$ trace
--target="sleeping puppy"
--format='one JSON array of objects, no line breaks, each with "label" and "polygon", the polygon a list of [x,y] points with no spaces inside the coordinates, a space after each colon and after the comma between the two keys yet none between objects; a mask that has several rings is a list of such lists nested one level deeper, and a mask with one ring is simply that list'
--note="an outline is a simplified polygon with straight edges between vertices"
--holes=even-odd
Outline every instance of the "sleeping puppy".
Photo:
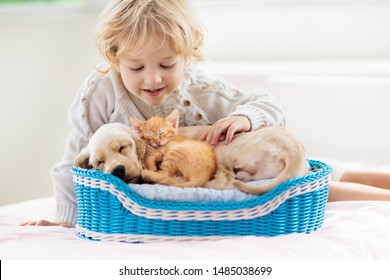
[{"label": "sleeping puppy", "polygon": [[86,169],[97,169],[110,174],[115,175],[127,183],[135,183],[139,181],[142,169],[143,169],[142,161],[147,147],[141,140],[136,132],[131,128],[123,124],[116,123],[102,125],[94,134],[87,145],[74,160],[74,165]]},{"label": "sleeping puppy", "polygon": [[[207,183],[206,187],[217,189],[225,189],[233,186],[244,192],[254,194],[261,194],[266,192],[278,185],[286,180],[306,175],[308,171],[308,164],[305,157],[304,147],[301,142],[285,129],[280,127],[265,127],[254,131],[236,134],[231,143],[227,145],[220,141],[215,147],[216,156],[217,156],[218,169],[213,179]],[[202,133],[208,129],[207,125],[206,127],[187,127],[179,129],[179,134],[189,137],[199,138]],[[271,183],[261,186],[251,186],[245,182],[275,178]]]}]

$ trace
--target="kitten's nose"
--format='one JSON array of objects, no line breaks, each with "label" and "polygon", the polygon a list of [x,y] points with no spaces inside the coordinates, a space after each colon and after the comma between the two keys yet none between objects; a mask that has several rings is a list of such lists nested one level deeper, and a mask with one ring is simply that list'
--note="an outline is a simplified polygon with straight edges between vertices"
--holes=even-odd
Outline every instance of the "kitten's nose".
[{"label": "kitten's nose", "polygon": [[126,169],[125,166],[121,165],[116,166],[112,171],[111,174],[121,179],[123,179],[124,178]]}]

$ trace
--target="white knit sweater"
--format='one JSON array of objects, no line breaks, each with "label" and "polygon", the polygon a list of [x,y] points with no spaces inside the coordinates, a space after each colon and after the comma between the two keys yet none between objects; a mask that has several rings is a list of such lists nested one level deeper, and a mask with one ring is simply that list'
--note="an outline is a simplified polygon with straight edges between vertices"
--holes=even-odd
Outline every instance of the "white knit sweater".
[{"label": "white knit sweater", "polygon": [[155,115],[166,116],[175,108],[180,110],[180,126],[204,125],[212,124],[221,118],[234,115],[242,115],[248,117],[251,123],[251,129],[255,130],[263,126],[284,126],[285,122],[284,114],[275,97],[263,90],[256,89],[243,93],[221,78],[208,76],[196,66],[192,66],[186,69],[183,81],[179,89],[168,98],[162,106],[154,107],[147,104],[127,91],[123,84],[119,73],[112,71],[108,75],[103,75],[95,71],[88,77],[81,87],[69,111],[71,130],[62,160],[52,168],[51,172],[54,188],[54,192],[57,204],[55,221],[76,224],[77,210],[77,205],[72,177],[70,170],[75,157],[88,142],[95,131],[104,124],[118,122],[130,125],[128,116],[134,116],[140,119],[147,119]]}]

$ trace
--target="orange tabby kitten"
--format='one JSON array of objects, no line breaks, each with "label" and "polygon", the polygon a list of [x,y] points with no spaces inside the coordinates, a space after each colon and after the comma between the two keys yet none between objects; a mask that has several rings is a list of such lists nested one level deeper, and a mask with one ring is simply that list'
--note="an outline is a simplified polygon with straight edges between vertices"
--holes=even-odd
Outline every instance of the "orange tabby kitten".
[{"label": "orange tabby kitten", "polygon": [[211,146],[203,141],[187,138],[177,135],[177,131],[179,120],[179,112],[176,108],[166,119],[159,117],[153,117],[146,121],[142,121],[130,116],[130,120],[133,128],[139,132],[141,138],[151,146],[155,148],[146,155],[145,163],[147,169],[143,170],[141,175],[145,181],[155,183],[166,185],[171,185],[181,187],[202,187],[212,178],[216,171],[216,158],[215,153]]}]

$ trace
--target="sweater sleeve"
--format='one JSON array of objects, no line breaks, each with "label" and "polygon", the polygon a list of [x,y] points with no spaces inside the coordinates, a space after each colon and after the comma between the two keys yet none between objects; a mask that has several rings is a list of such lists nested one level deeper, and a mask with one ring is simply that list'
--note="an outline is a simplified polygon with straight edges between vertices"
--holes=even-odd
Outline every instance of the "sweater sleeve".
[{"label": "sweater sleeve", "polygon": [[245,116],[251,121],[251,130],[255,130],[265,126],[285,126],[285,115],[276,97],[272,95],[264,89],[252,89],[247,92],[240,91],[227,81],[219,77],[212,77],[208,76],[203,72],[197,72],[196,76],[193,76],[191,85],[189,86],[189,90],[198,104],[204,111],[211,122],[213,123],[222,118],[229,116],[236,116],[238,115]]},{"label": "sweater sleeve", "polygon": [[64,153],[61,161],[53,166],[51,170],[51,174],[56,202],[56,208],[55,221],[69,223],[75,226],[77,218],[77,204],[71,170],[74,159],[87,144],[94,131],[109,120],[109,114],[113,111],[112,106],[115,97],[113,93],[111,97],[106,93],[110,91],[105,84],[101,82],[101,78],[98,74],[94,73],[84,82],[69,109],[68,115],[70,126],[70,133],[68,137]]}]

